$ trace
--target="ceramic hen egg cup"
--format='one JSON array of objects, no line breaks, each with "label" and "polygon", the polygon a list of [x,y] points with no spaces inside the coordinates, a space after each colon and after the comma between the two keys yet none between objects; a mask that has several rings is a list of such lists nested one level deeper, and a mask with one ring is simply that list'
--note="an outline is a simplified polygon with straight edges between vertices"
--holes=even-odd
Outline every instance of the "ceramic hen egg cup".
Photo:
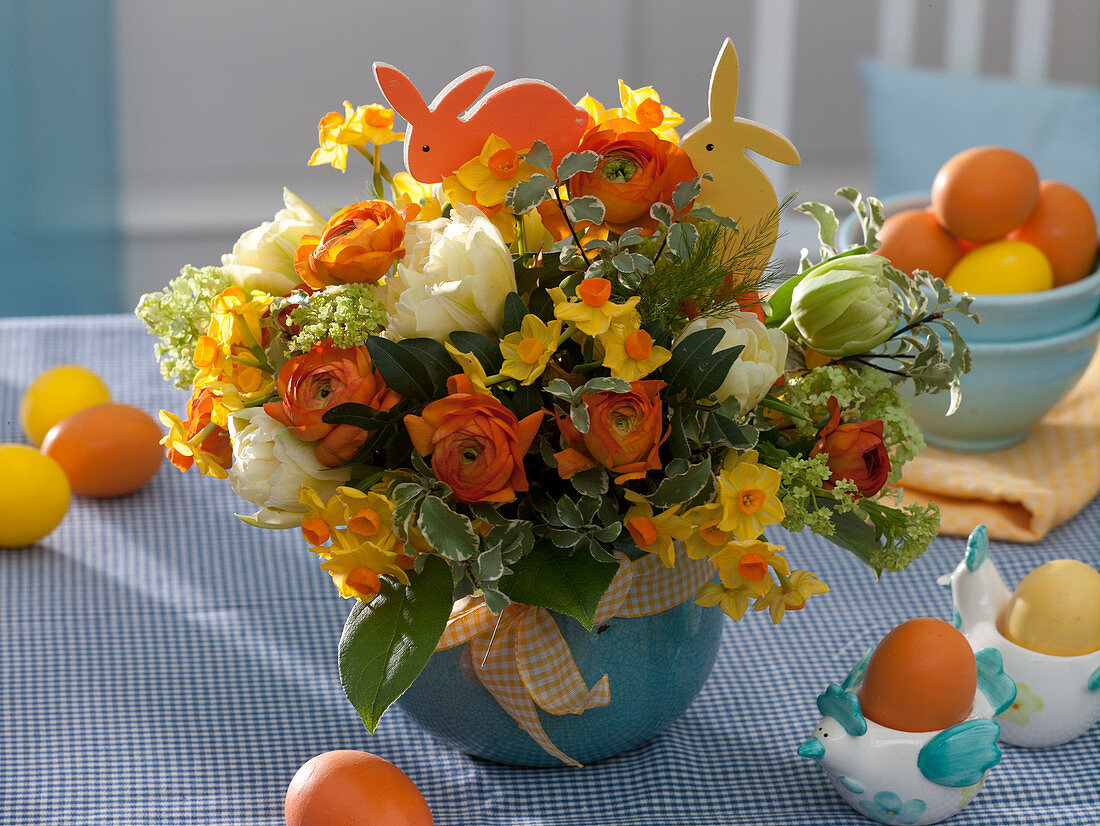
[{"label": "ceramic hen egg cup", "polygon": [[1017,683],[1017,697],[997,718],[1002,730],[1002,740],[1011,745],[1042,748],[1064,744],[1080,736],[1100,719],[1100,650],[1078,656],[1057,656],[1029,650],[1006,639],[998,629],[996,621],[1012,596],[989,556],[986,526],[980,525],[970,535],[964,557],[954,572],[941,578],[940,584],[950,588],[955,609],[954,623],[967,638],[975,650],[993,648],[1002,654],[1004,671]]},{"label": "ceramic hen egg cup", "polygon": [[1016,685],[1002,672],[1000,654],[992,649],[976,653],[978,679],[971,714],[964,720],[943,730],[924,732],[901,731],[880,725],[863,717],[856,692],[863,680],[873,649],[867,652],[840,686],[833,684],[817,697],[817,706],[823,717],[811,735],[798,749],[798,755],[817,760],[844,801],[858,813],[882,823],[933,824],[952,817],[975,797],[989,769],[999,763],[1002,754],[996,743],[1001,729],[992,718],[1013,703]]}]

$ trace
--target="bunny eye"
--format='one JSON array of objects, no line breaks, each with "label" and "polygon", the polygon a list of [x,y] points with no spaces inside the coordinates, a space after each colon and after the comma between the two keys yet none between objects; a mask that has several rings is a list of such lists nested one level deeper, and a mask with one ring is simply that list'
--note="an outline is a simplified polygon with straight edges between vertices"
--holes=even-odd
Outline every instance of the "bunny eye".
[{"label": "bunny eye", "polygon": [[430,150],[430,146],[426,144],[422,146],[422,150],[423,152],[427,152]]},{"label": "bunny eye", "polygon": [[706,151],[713,151],[714,147],[714,143],[708,143],[705,147]]}]

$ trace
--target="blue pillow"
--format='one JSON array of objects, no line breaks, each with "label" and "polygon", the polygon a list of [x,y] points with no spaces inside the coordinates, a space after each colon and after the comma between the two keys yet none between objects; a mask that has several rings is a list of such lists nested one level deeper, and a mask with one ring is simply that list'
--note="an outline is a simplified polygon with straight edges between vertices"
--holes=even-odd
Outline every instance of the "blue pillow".
[{"label": "blue pillow", "polygon": [[1019,82],[1004,78],[953,74],[866,60],[859,66],[866,98],[873,192],[881,198],[908,192],[929,192],[933,178],[941,165],[954,154],[971,146],[996,145],[1014,149],[1032,160],[1042,179],[1058,180],[1076,188],[1089,201],[1095,214],[1100,216],[1100,90],[1091,87]]}]

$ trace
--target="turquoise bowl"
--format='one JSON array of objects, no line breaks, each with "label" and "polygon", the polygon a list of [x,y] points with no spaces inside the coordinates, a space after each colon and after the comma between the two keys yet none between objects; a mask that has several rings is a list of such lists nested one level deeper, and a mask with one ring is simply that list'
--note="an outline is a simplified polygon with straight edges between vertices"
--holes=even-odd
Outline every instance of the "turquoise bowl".
[{"label": "turquoise bowl", "polygon": [[948,394],[906,396],[912,414],[929,444],[954,450],[983,451],[1007,447],[1022,440],[1030,428],[1068,393],[1083,375],[1095,353],[1100,332],[1099,312],[1090,321],[1066,332],[1033,340],[994,342],[971,341],[972,370],[961,378],[962,401],[959,410],[947,417]]},{"label": "turquoise bowl", "polygon": [[[718,607],[703,608],[690,600],[647,618],[614,618],[590,632],[569,616],[552,614],[588,687],[608,674],[611,703],[579,714],[554,715],[537,711],[547,735],[564,753],[584,764],[602,760],[648,741],[680,717],[700,691],[716,660],[725,619]],[[433,654],[425,668],[398,702],[403,711],[439,740],[467,754],[503,764],[558,768],[565,764],[546,752],[502,710],[474,673],[469,643]]]},{"label": "turquoise bowl", "polygon": [[[973,296],[972,310],[982,318],[979,325],[967,319],[959,319],[957,325],[967,343],[1022,341],[1041,339],[1086,325],[1100,310],[1100,267],[1089,275],[1073,283],[1041,292],[996,295],[986,294]],[[928,193],[907,193],[884,200],[884,212],[887,217],[909,209],[924,209],[930,205]],[[837,233],[837,247],[843,249],[863,240],[854,212],[842,222]]]}]

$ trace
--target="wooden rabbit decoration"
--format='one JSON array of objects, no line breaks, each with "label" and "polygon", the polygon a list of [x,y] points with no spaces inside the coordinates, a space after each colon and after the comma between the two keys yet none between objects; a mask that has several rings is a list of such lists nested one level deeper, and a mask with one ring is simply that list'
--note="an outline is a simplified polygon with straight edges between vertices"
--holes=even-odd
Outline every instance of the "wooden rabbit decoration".
[{"label": "wooden rabbit decoration", "polygon": [[485,65],[468,71],[445,86],[429,106],[406,75],[388,63],[376,62],[373,67],[376,80],[384,97],[408,124],[404,144],[405,169],[421,183],[438,183],[480,152],[487,137],[492,133],[506,140],[515,151],[526,152],[538,139],[546,143],[556,161],[577,148],[589,120],[585,110],[574,105],[557,89],[543,81],[528,79],[515,80],[496,88],[475,104],[495,72]]},{"label": "wooden rabbit decoration", "polygon": [[[709,117],[692,128],[683,138],[680,145],[700,173],[708,171],[714,175],[713,181],[702,181],[701,199],[718,213],[736,219],[742,232],[751,232],[754,227],[768,221],[778,208],[778,198],[766,174],[744,152],[750,150],[784,164],[799,165],[799,152],[785,136],[763,124],[735,116],[739,86],[739,66],[737,54],[729,38],[724,41],[713,68],[709,88]],[[757,260],[760,273],[766,267],[778,236],[778,221],[768,229],[767,245]]]}]

